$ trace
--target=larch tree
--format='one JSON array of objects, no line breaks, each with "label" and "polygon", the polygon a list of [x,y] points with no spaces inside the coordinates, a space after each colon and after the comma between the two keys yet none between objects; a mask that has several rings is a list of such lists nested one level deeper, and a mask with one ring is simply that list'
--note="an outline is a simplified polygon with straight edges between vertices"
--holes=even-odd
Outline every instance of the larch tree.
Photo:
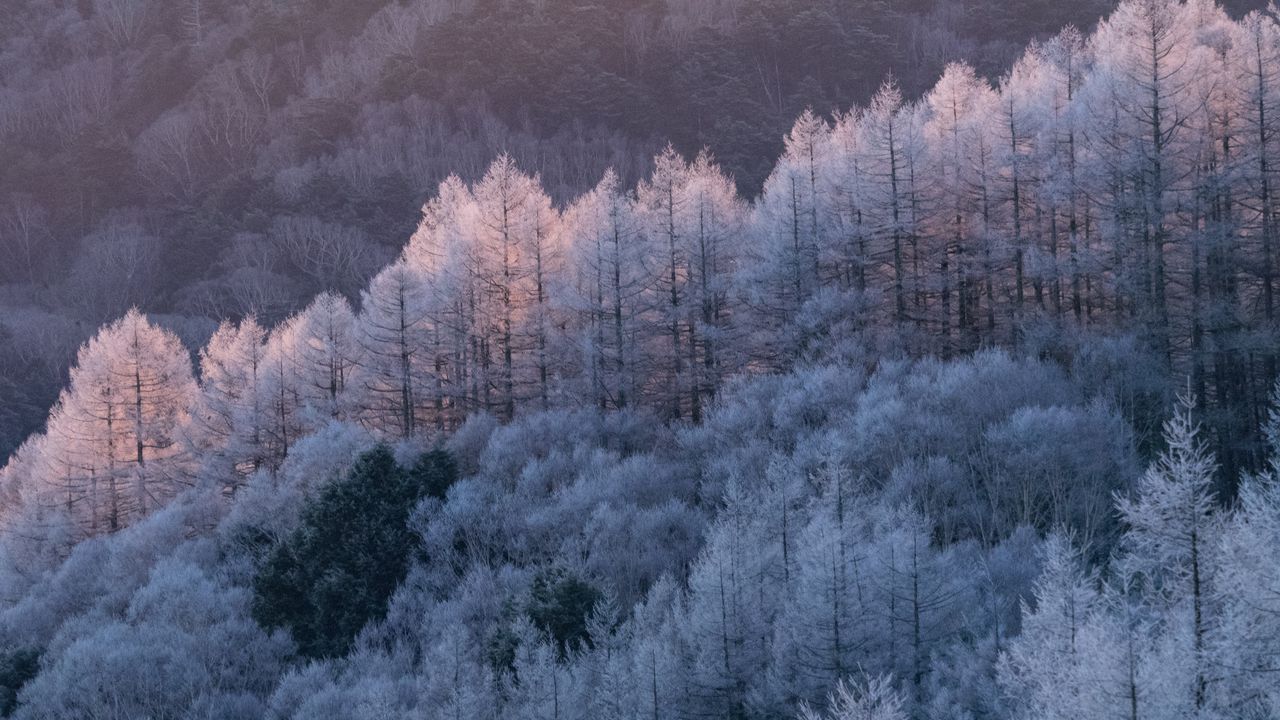
[{"label": "larch tree", "polygon": [[[1102,301],[1094,294],[1101,288],[1092,251],[1096,228],[1081,167],[1081,126],[1087,119],[1082,116],[1077,98],[1091,59],[1090,50],[1082,34],[1070,26],[1039,49],[1042,61],[1039,65],[1040,101],[1048,105],[1039,109],[1043,117],[1039,125],[1040,136],[1037,149],[1038,181],[1044,202],[1052,213],[1050,222],[1053,229],[1067,237],[1068,278],[1071,312],[1078,324],[1089,320]],[[1044,310],[1044,280],[1038,277],[1034,280],[1037,305]]]},{"label": "larch tree", "polygon": [[684,631],[692,638],[694,655],[690,671],[696,712],[713,712],[731,717],[746,716],[753,677],[761,677],[770,653],[768,626],[779,600],[776,575],[767,568],[778,559],[773,547],[762,552],[760,514],[754,500],[731,485],[725,499],[725,507],[709,534],[708,542],[690,573]]},{"label": "larch tree", "polygon": [[1139,481],[1136,498],[1119,500],[1118,509],[1128,527],[1123,543],[1126,550],[1125,564],[1143,576],[1147,583],[1144,589],[1153,607],[1188,627],[1189,645],[1180,652],[1183,665],[1192,668],[1195,711],[1201,710],[1206,704],[1210,677],[1211,649],[1218,619],[1215,598],[1217,567],[1213,551],[1222,527],[1215,511],[1213,484],[1216,461],[1199,436],[1199,426],[1192,420],[1193,399],[1183,396],[1173,418],[1164,425],[1167,449]]},{"label": "larch tree", "polygon": [[808,474],[807,481],[818,493],[807,513],[807,522],[798,535],[794,551],[783,548],[785,563],[794,555],[795,578],[783,577],[788,600],[779,621],[789,632],[775,642],[775,651],[792,682],[789,701],[819,702],[823,693],[856,670],[866,658],[875,633],[875,595],[868,570],[871,566],[868,549],[874,545],[870,530],[870,514],[879,508],[860,492],[861,484],[837,457],[832,447],[821,448],[822,464]]},{"label": "larch tree", "polygon": [[1084,712],[1091,716],[1111,715],[1133,720],[1149,717],[1162,717],[1157,708],[1162,699],[1159,695],[1157,646],[1158,634],[1155,619],[1140,601],[1136,587],[1138,580],[1125,568],[1119,568],[1117,575],[1104,589],[1102,600],[1105,610],[1083,628],[1080,639],[1085,656],[1092,660],[1087,670],[1091,691],[1083,700]]},{"label": "larch tree", "polygon": [[1000,660],[1001,680],[1012,698],[1015,717],[1063,720],[1074,717],[1084,703],[1083,696],[1090,690],[1089,657],[1085,655],[1085,628],[1099,608],[1098,578],[1087,571],[1079,550],[1073,546],[1069,538],[1054,533],[1045,541],[1043,567],[1036,583],[1032,602],[1024,602],[1022,610],[1023,624],[1022,632],[1011,644]]},{"label": "larch tree", "polygon": [[815,704],[836,683],[855,671],[865,657],[875,611],[867,578],[862,575],[869,563],[857,544],[856,530],[849,517],[850,527],[842,528],[834,512],[817,510],[803,531],[797,534],[794,589],[778,620],[787,630],[775,642],[775,667],[784,668],[789,684],[784,697],[790,704],[798,700]]},{"label": "larch tree", "polygon": [[860,682],[851,682],[845,679],[840,680],[828,699],[826,713],[821,713],[806,705],[802,706],[800,716],[802,720],[907,720],[908,716],[890,678],[886,676],[879,676]]},{"label": "larch tree", "polygon": [[[992,140],[989,119],[998,116],[997,99],[990,86],[965,64],[951,64],[926,99],[930,112],[924,131],[930,147],[930,165],[937,178],[931,197],[933,247],[929,267],[936,284],[938,329],[947,352],[977,349],[980,342],[980,318],[983,290],[993,270],[989,245],[991,199],[990,194]],[[990,313],[993,292],[987,292],[987,309]]]},{"label": "larch tree", "polygon": [[920,319],[918,286],[919,250],[916,217],[918,193],[912,166],[921,157],[923,142],[912,109],[905,106],[900,89],[892,82],[887,82],[877,92],[858,124],[859,139],[855,150],[861,155],[860,163],[862,183],[860,204],[862,209],[864,230],[870,237],[872,258],[879,257],[887,272],[885,293],[892,305],[891,320],[900,325]]},{"label": "larch tree", "polygon": [[496,717],[497,700],[492,669],[483,655],[484,644],[476,639],[460,622],[444,631],[438,641],[426,649],[424,662],[442,671],[429,675],[422,691],[428,704],[436,710],[436,714],[427,716],[447,720]]},{"label": "larch tree", "polygon": [[266,330],[251,316],[237,323],[223,322],[200,353],[201,398],[196,415],[204,452],[223,466],[217,469],[235,489],[239,478],[263,467],[265,460],[265,426],[268,403],[262,393],[266,371]]},{"label": "larch tree", "polygon": [[[1250,388],[1250,367],[1257,342],[1243,329],[1249,325],[1246,292],[1248,258],[1244,241],[1250,221],[1246,208],[1248,187],[1243,178],[1251,164],[1247,149],[1248,126],[1242,120],[1241,108],[1247,104],[1232,65],[1233,22],[1219,6],[1198,0],[1188,4],[1186,11],[1197,30],[1197,45],[1191,50],[1197,78],[1191,89],[1198,102],[1188,119],[1189,140],[1195,163],[1187,182],[1189,195],[1178,215],[1180,225],[1188,226],[1187,239],[1171,271],[1172,301],[1183,305],[1176,314],[1186,318],[1186,326],[1174,328],[1178,336],[1184,337],[1192,392],[1203,401],[1209,430],[1220,438],[1214,451],[1227,476],[1236,477],[1242,467],[1250,465],[1259,443],[1256,424],[1228,408],[1247,407],[1250,394],[1258,396],[1260,388]],[[1228,498],[1234,488],[1224,487]]]},{"label": "larch tree", "polygon": [[632,199],[622,189],[617,175],[609,170],[595,188],[567,208],[562,229],[566,258],[566,282],[562,301],[567,314],[562,339],[577,357],[584,395],[600,408],[622,408],[640,402],[640,380],[644,358],[642,322],[653,280],[645,270],[642,231]]},{"label": "larch tree", "polygon": [[357,340],[355,315],[346,299],[334,293],[324,292],[297,316],[297,341],[299,345],[297,355],[300,386],[304,399],[317,413],[334,418],[345,418],[353,414],[351,406],[351,394],[348,387],[353,369],[360,361],[360,346]]},{"label": "larch tree", "polygon": [[654,348],[654,356],[658,363],[652,372],[658,377],[654,403],[665,408],[664,413],[677,420],[683,416],[687,392],[689,370],[685,347],[692,345],[692,313],[697,311],[689,307],[688,286],[691,281],[689,262],[690,250],[687,246],[690,233],[686,223],[689,200],[687,191],[688,165],[670,144],[654,160],[655,167],[651,177],[640,185],[637,191],[638,206],[648,239],[649,262],[654,278],[652,305],[661,330],[651,333],[660,346]]},{"label": "larch tree", "polygon": [[301,356],[303,344],[300,319],[296,315],[273,329],[267,339],[260,393],[266,402],[267,418],[263,425],[266,448],[267,466],[273,470],[278,469],[290,452],[291,448],[316,424],[314,415],[309,414],[305,399],[304,381],[300,371],[302,367]]},{"label": "larch tree", "polygon": [[402,438],[412,437],[426,426],[427,418],[420,416],[425,398],[429,398],[430,368],[424,336],[426,290],[424,278],[402,259],[376,275],[362,295],[361,312],[357,322],[362,361],[357,374],[362,421],[381,433]]},{"label": "larch tree", "polygon": [[905,508],[894,512],[883,513],[873,531],[875,539],[873,566],[882,633],[877,649],[881,666],[894,668],[910,690],[905,699],[916,713],[924,700],[926,676],[934,649],[945,638],[961,629],[963,621],[961,611],[968,596],[970,578],[964,573],[955,573],[956,559],[953,550],[935,548],[931,543],[929,522],[918,513]]},{"label": "larch tree", "polygon": [[[1040,180],[1034,166],[1043,156],[1038,143],[1046,138],[1047,110],[1053,108],[1059,111],[1070,101],[1064,100],[1056,104],[1049,102],[1052,91],[1053,68],[1038,48],[1030,51],[1017,61],[998,86],[1000,113],[996,131],[1000,186],[997,190],[1002,213],[999,219],[1001,239],[1010,249],[1013,276],[1010,280],[1012,300],[1008,313],[1014,331],[1026,316],[1028,239],[1031,239],[1037,201],[1040,196]],[[1050,219],[1048,231],[1051,258],[1056,259],[1059,242],[1058,206],[1061,202],[1056,193],[1045,193]],[[1060,298],[1060,292],[1052,292],[1051,297]]]},{"label": "larch tree", "polygon": [[557,650],[553,641],[542,633],[524,616],[517,621],[513,634],[517,639],[513,662],[513,671],[505,679],[509,717],[531,720],[571,720],[578,717],[581,709],[574,696],[574,687],[567,668],[557,660]]},{"label": "larch tree", "polygon": [[545,410],[550,409],[555,371],[551,335],[555,324],[553,296],[560,292],[564,281],[564,249],[561,244],[560,215],[543,189],[537,177],[531,180],[531,189],[525,209],[529,235],[524,249],[530,284],[526,311],[521,330],[527,350],[532,356],[534,390],[531,394],[537,409]]},{"label": "larch tree", "polygon": [[796,122],[784,140],[784,152],[767,181],[756,205],[755,222],[760,236],[755,261],[766,276],[755,281],[772,285],[763,299],[762,310],[776,317],[775,322],[784,322],[794,316],[820,285],[824,274],[821,265],[825,237],[828,148],[831,130],[828,123],[807,109]]},{"label": "larch tree", "polygon": [[175,335],[152,324],[145,315],[135,309],[106,326],[80,350],[67,387],[49,418],[45,451],[49,456],[48,471],[58,469],[58,475],[45,477],[45,485],[52,485],[86,535],[114,532],[159,508],[191,482],[187,439],[190,411],[198,395],[189,354]]},{"label": "larch tree", "polygon": [[1280,29],[1274,7],[1265,12],[1254,12],[1235,24],[1218,18],[1218,27],[1225,24],[1226,46],[1209,55],[1216,74],[1209,79],[1213,111],[1207,117],[1218,119],[1209,138],[1222,162],[1207,169],[1203,195],[1211,201],[1205,231],[1205,302],[1195,307],[1204,314],[1193,367],[1204,387],[1196,387],[1217,417],[1205,417],[1220,440],[1215,446],[1227,476],[1235,477],[1239,468],[1257,464],[1261,439],[1249,416],[1256,416],[1268,386],[1280,371],[1274,351],[1277,157],[1276,134],[1280,127],[1280,77],[1275,68],[1280,59]]},{"label": "larch tree", "polygon": [[473,189],[476,205],[471,231],[471,252],[469,268],[477,284],[476,292],[479,310],[473,320],[473,330],[479,341],[484,380],[482,391],[484,406],[503,418],[513,418],[517,403],[527,394],[530,375],[529,351],[523,327],[534,299],[532,246],[539,242],[536,224],[541,190],[536,181],[521,171],[510,156],[502,155],[491,165],[483,178]]},{"label": "larch tree", "polygon": [[1145,336],[1157,354],[1171,364],[1173,351],[1169,303],[1168,253],[1175,238],[1175,213],[1178,197],[1193,169],[1190,117],[1203,100],[1195,95],[1200,69],[1193,38],[1194,22],[1185,6],[1173,0],[1129,0],[1100,25],[1094,39],[1098,68],[1091,78],[1097,85],[1093,111],[1110,124],[1091,137],[1095,159],[1102,164],[1111,187],[1103,192],[1116,214],[1115,232],[1125,243],[1117,253],[1121,265],[1115,269],[1128,273],[1122,292],[1132,295],[1125,304],[1135,313]]},{"label": "larch tree", "polygon": [[1226,652],[1228,672],[1222,673],[1220,682],[1228,686],[1217,690],[1222,697],[1233,699],[1218,704],[1237,716],[1273,716],[1280,711],[1280,691],[1273,682],[1280,642],[1280,563],[1273,549],[1280,540],[1280,496],[1273,467],[1270,472],[1247,481],[1240,490],[1238,507],[1225,524],[1216,553],[1224,560],[1218,582],[1219,594],[1223,601],[1220,645]]},{"label": "larch tree", "polygon": [[826,176],[827,217],[830,236],[825,244],[823,263],[829,270],[829,284],[845,292],[866,293],[868,288],[872,259],[865,201],[866,170],[863,161],[861,124],[864,118],[864,111],[856,107],[836,116],[829,135],[829,167]]},{"label": "larch tree", "polygon": [[430,357],[418,364],[430,366],[433,377],[430,393],[436,428],[441,430],[461,425],[467,413],[479,407],[476,379],[481,368],[476,367],[477,341],[473,334],[473,319],[478,310],[476,277],[470,270],[470,229],[474,224],[475,202],[470,190],[457,176],[451,176],[440,184],[437,195],[424,206],[422,220],[404,251],[403,261],[421,281],[421,313],[414,313]]},{"label": "larch tree", "polygon": [[[1245,184],[1247,189],[1242,203],[1246,213],[1246,225],[1253,262],[1248,265],[1258,284],[1262,318],[1265,323],[1271,324],[1276,315],[1275,280],[1276,255],[1280,252],[1276,208],[1280,161],[1277,135],[1280,131],[1280,30],[1273,6],[1268,12],[1253,12],[1236,25],[1231,50],[1238,93]],[[1275,376],[1275,360],[1272,352],[1267,361],[1271,366],[1267,375]]]},{"label": "larch tree", "polygon": [[689,166],[685,192],[688,199],[685,210],[687,230],[686,242],[689,269],[688,296],[690,315],[688,346],[691,418],[695,422],[701,422],[706,402],[714,397],[725,376],[742,367],[741,337],[736,334],[734,307],[730,296],[733,276],[740,264],[740,251],[735,242],[743,230],[746,209],[736,192],[733,182],[716,164],[709,152],[703,150]]}]

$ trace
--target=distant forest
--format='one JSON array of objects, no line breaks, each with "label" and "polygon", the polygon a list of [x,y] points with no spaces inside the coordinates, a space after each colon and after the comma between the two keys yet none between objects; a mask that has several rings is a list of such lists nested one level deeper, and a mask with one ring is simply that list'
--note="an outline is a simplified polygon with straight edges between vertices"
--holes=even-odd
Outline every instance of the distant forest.
[{"label": "distant forest", "polygon": [[[1005,73],[1030,40],[1047,38],[1069,23],[1089,30],[1112,2],[1029,0],[620,0],[615,2],[454,0],[391,2],[383,0],[7,0],[0,22],[0,314],[0,458],[40,425],[78,348],[100,324],[137,305],[198,348],[222,318],[254,312],[270,325],[326,289],[354,298],[369,276],[393,257],[416,225],[423,202],[450,172],[475,182],[501,151],[535,174],[558,204],[595,185],[610,166],[627,186],[648,175],[654,155],[668,142],[688,157],[707,147],[747,198],[757,195],[783,148],[782,137],[804,107],[823,114],[865,103],[889,75],[911,99],[933,86],[948,61],[964,59],[989,78]],[[343,250],[316,258],[316,242]]]}]

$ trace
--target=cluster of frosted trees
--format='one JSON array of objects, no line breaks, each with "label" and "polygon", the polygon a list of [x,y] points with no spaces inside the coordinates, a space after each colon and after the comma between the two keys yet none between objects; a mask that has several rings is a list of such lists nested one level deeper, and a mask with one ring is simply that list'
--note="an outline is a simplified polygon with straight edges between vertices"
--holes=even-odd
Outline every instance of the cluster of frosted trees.
[{"label": "cluster of frosted trees", "polygon": [[595,189],[560,209],[538,182],[504,155],[472,186],[453,178],[442,183],[402,256],[370,282],[356,311],[341,296],[322,294],[304,312],[269,330],[249,318],[223,325],[200,354],[199,388],[179,344],[132,312],[83,349],[70,386],[51,416],[48,432],[20,453],[16,469],[65,506],[88,533],[108,530],[160,503],[196,473],[194,457],[240,475],[278,465],[299,438],[329,419],[351,420],[384,437],[405,438],[454,429],[470,414],[486,411],[502,419],[553,406],[650,407],[666,418],[699,420],[725,376],[781,367],[856,340],[884,352],[955,354],[994,344],[1016,344],[1040,323],[1133,330],[1167,370],[1190,375],[1196,396],[1238,418],[1258,417],[1277,366],[1273,347],[1277,140],[1280,111],[1280,26],[1269,12],[1234,21],[1208,0],[1130,0],[1086,38],[1072,30],[1029,50],[995,88],[963,65],[952,65],[926,97],[909,103],[888,83],[869,104],[827,120],[806,112],[786,137],[785,151],[756,203],[746,204],[707,153],[689,161],[669,149],[658,156],[648,179],[628,190],[609,172]]},{"label": "cluster of frosted trees", "polygon": [[[1012,718],[1275,717],[1274,660],[1279,641],[1275,545],[1280,516],[1274,476],[1248,481],[1239,506],[1226,511],[1212,494],[1214,462],[1186,405],[1167,426],[1168,451],[1143,474],[1114,477],[1118,506],[1098,487],[1093,512],[1118,511],[1119,532],[1085,540],[1078,522],[1041,536],[1027,526],[1005,525],[981,541],[940,541],[942,522],[900,502],[905,478],[929,472],[908,458],[960,461],[956,452],[981,437],[999,437],[1039,409],[1034,380],[1049,388],[1043,368],[986,353],[970,361],[912,367],[925,381],[890,369],[864,383],[826,370],[804,370],[735,387],[707,420],[712,436],[690,427],[609,467],[584,448],[621,440],[588,415],[556,412],[531,416],[492,432],[482,452],[468,439],[452,447],[479,470],[453,489],[444,505],[423,505],[419,522],[430,561],[394,601],[386,623],[368,632],[351,657],[285,675],[270,703],[282,716],[420,714],[427,717],[634,718],[710,717],[739,718],[819,717],[829,698],[832,718]],[[564,564],[609,590],[585,620],[585,642],[566,648],[520,611],[530,576],[541,563]],[[983,402],[993,375],[1030,392],[989,402],[998,414],[957,428],[965,401]],[[694,477],[730,479],[705,521],[687,504]],[[983,470],[970,477],[927,480],[957,490],[955,505],[983,504]],[[1097,441],[1069,432],[1055,444],[1066,455],[1090,456],[1102,449]],[[927,423],[928,450],[896,446],[888,433]],[[1004,450],[1022,457],[1043,445],[1032,432]],[[494,643],[513,646],[508,665],[494,667]],[[918,401],[895,422],[892,399]],[[764,420],[757,409],[763,396],[779,401]],[[689,525],[702,526],[700,548],[688,544]]]},{"label": "cluster of frosted trees", "polygon": [[1036,587],[1034,604],[1024,608],[1023,631],[1001,661],[1001,677],[1012,701],[1012,716],[1030,718],[1101,717],[1271,717],[1280,707],[1274,675],[1278,647],[1275,543],[1280,536],[1280,498],[1274,472],[1246,482],[1236,509],[1223,511],[1213,493],[1214,457],[1207,450],[1186,403],[1166,426],[1167,451],[1140,480],[1135,497],[1117,502],[1127,530],[1105,575],[1092,568],[1068,539],[1052,535],[1046,543],[1044,568]]},{"label": "cluster of frosted trees", "polygon": [[729,242],[739,237],[745,212],[729,180],[704,156],[689,164],[670,150],[659,157],[657,173],[635,193],[625,193],[613,175],[561,214],[536,181],[503,156],[474,187],[450,178],[424,210],[424,220],[399,260],[375,277],[363,295],[359,314],[339,295],[324,293],[302,312],[269,331],[251,317],[222,324],[199,354],[199,385],[186,351],[172,334],[153,325],[136,310],[106,328],[80,351],[70,384],[49,417],[48,432],[29,441],[8,470],[11,492],[30,492],[42,507],[62,507],[82,534],[110,532],[152,509],[198,477],[236,483],[258,469],[275,470],[298,440],[330,420],[352,421],[384,437],[401,439],[456,427],[470,414],[484,411],[509,420],[520,410],[581,403],[610,409],[648,403],[672,417],[700,417],[702,405],[718,385],[732,348],[725,341],[730,273],[735,269]]},{"label": "cluster of frosted trees", "polygon": [[[1089,537],[1081,520],[1061,522],[1075,531],[1040,535],[1020,517],[1001,523],[980,539],[955,540],[945,513],[986,512],[994,493],[1014,499],[1047,472],[1028,460],[1038,452],[1059,459],[1051,470],[1078,484],[1113,433],[1090,438],[1097,402],[1052,364],[985,351],[965,360],[885,363],[869,378],[850,366],[808,368],[734,383],[699,426],[661,428],[644,413],[554,410],[501,424],[476,416],[445,444],[467,473],[443,499],[420,504],[411,525],[423,543],[384,620],[369,625],[346,656],[299,663],[286,633],[266,633],[249,618],[250,582],[261,539],[294,526],[315,475],[345,469],[373,439],[342,422],[299,442],[276,477],[256,476],[227,510],[211,487],[108,537],[87,541],[41,571],[6,583],[0,615],[0,646],[40,649],[39,672],[20,690],[19,718],[172,716],[384,718],[778,718],[1016,718],[1273,717],[1280,701],[1274,687],[1280,509],[1273,476],[1249,481],[1236,508],[1222,510],[1211,493],[1214,459],[1204,450],[1187,407],[1168,425],[1168,452],[1143,475],[1119,462],[1079,509],[1104,514],[1118,490],[1120,532]],[[566,646],[533,618],[528,596],[548,566],[572,573],[601,591],[589,613],[556,615],[582,629]],[[942,497],[929,513],[920,511],[923,484]],[[1063,432],[1062,413],[1077,417],[1079,430]],[[996,454],[1012,464],[982,468]],[[1060,495],[1050,505],[1073,506],[1079,502]]]},{"label": "cluster of frosted trees", "polygon": [[995,87],[963,65],[950,65],[934,89],[917,103],[907,103],[888,85],[865,107],[837,116],[833,125],[806,113],[787,136],[786,151],[755,210],[753,225],[771,260],[756,268],[774,280],[772,298],[781,314],[801,313],[803,305],[831,287],[865,292],[859,323],[917,328],[911,349],[952,353],[1019,341],[1033,317],[1076,326],[1126,327],[1138,333],[1163,365],[1191,376],[1196,394],[1214,405],[1258,406],[1274,374],[1276,133],[1280,128],[1280,34],[1273,13],[1254,13],[1236,23],[1209,1],[1134,0],[1123,3],[1088,39],[1071,30],[1029,50]]},{"label": "cluster of frosted trees", "polygon": [[1234,21],[1210,1],[1136,0],[1123,4],[1089,39],[1072,30],[1029,50],[995,87],[960,64],[949,66],[933,91],[910,103],[889,83],[867,105],[827,120],[806,112],[787,135],[784,153],[754,205],[737,199],[731,184],[705,154],[690,163],[668,150],[657,158],[650,178],[630,192],[611,177],[559,213],[533,179],[502,159],[472,188],[446,181],[402,259],[370,285],[363,311],[374,334],[371,390],[380,398],[381,427],[407,436],[424,427],[450,427],[478,408],[510,418],[520,406],[541,408],[570,399],[609,408],[648,403],[669,417],[697,419],[723,376],[749,368],[784,367],[801,355],[823,351],[838,332],[860,333],[887,350],[948,355],[1022,340],[1039,325],[1135,331],[1165,370],[1192,376],[1193,391],[1210,406],[1257,417],[1277,369],[1274,354],[1277,131],[1280,127],[1280,28],[1269,12]]},{"label": "cluster of frosted trees", "polygon": [[569,403],[611,408],[648,403],[670,417],[696,419],[724,373],[736,368],[725,333],[731,319],[730,284],[740,250],[745,211],[730,182],[704,154],[690,164],[669,149],[656,158],[654,174],[634,192],[627,192],[612,173],[560,214],[534,178],[522,174],[507,157],[500,158],[472,189],[448,179],[425,209],[423,221],[399,261],[373,280],[364,298],[365,327],[372,331],[370,388],[382,399],[383,428],[408,437],[423,427],[453,428],[470,412],[482,410],[510,419],[520,407],[539,409]]}]

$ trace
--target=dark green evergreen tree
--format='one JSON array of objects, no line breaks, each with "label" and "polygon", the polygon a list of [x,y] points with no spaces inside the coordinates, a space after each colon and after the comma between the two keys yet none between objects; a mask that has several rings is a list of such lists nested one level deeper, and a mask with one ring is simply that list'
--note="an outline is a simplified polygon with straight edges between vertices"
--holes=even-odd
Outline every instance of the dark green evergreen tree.
[{"label": "dark green evergreen tree", "polygon": [[36,675],[39,668],[39,650],[24,647],[0,652],[0,717],[9,717],[17,708],[17,695],[24,685]]},{"label": "dark green evergreen tree", "polygon": [[418,540],[407,524],[411,512],[424,496],[442,497],[457,476],[453,460],[445,451],[427,453],[408,471],[397,465],[390,449],[380,445],[362,456],[347,478],[329,485],[304,510],[301,526],[270,555],[255,579],[253,609],[254,618],[266,628],[288,627],[302,655],[313,658],[343,656],[359,631],[369,622],[382,618],[393,590],[403,581]]},{"label": "dark green evergreen tree", "polygon": [[587,621],[598,602],[603,598],[602,593],[596,587],[569,571],[559,567],[541,570],[534,578],[530,591],[530,598],[526,610],[530,618],[539,629],[549,634],[555,642],[562,657],[570,650],[588,642],[589,638]]}]

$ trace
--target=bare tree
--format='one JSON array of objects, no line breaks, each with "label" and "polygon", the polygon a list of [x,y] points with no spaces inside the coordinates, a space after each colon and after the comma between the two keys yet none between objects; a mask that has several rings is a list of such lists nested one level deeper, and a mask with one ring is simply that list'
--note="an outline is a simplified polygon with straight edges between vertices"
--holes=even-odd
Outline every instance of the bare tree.
[{"label": "bare tree", "polygon": [[10,269],[6,275],[11,281],[35,283],[38,267],[47,250],[45,246],[49,238],[47,210],[29,194],[19,193],[9,197],[7,204],[0,215],[0,251],[6,259],[4,266]]},{"label": "bare tree", "polygon": [[294,267],[313,281],[318,290],[333,289],[352,292],[371,263],[370,240],[358,229],[338,224],[325,222],[310,216],[287,216],[276,220],[272,227],[272,240],[281,253]]}]

